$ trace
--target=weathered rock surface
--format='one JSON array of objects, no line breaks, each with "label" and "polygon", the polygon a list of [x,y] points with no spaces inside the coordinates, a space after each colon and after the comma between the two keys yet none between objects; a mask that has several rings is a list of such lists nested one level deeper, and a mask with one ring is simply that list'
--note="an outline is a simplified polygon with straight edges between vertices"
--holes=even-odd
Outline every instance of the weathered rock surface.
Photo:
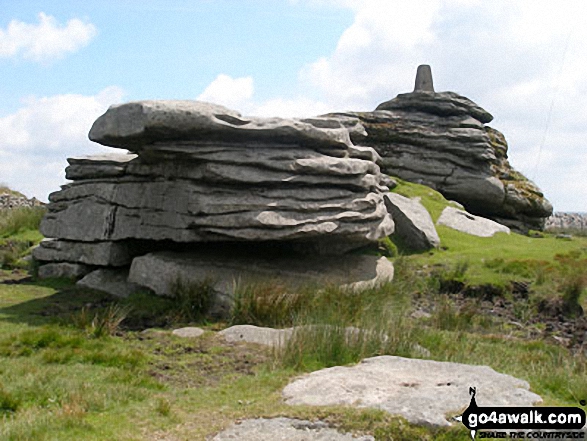
[{"label": "weathered rock surface", "polygon": [[128,282],[128,269],[116,269],[102,268],[90,272],[77,282],[78,286],[89,288],[104,292],[117,297],[127,297],[141,290],[143,288],[138,285]]},{"label": "weathered rock surface", "polygon": [[289,405],[312,405],[316,406],[341,405],[376,408],[405,418],[412,423],[433,426],[448,426],[447,414],[457,413],[467,407],[470,401],[469,387],[477,387],[477,405],[482,406],[531,406],[542,401],[541,397],[529,391],[529,386],[527,382],[495,371],[489,367],[388,356],[381,356],[367,359],[355,366],[349,367],[334,367],[314,372],[293,381],[283,391],[283,395]]},{"label": "weathered rock surface", "polygon": [[43,240],[33,251],[33,257],[38,261],[82,263],[87,265],[108,266],[122,266],[130,264],[132,257],[128,245],[123,243],[111,242],[77,242],[49,239],[51,240]]},{"label": "weathered rock surface", "polygon": [[493,119],[492,115],[467,98],[452,92],[440,92],[422,89],[401,95],[380,105],[372,112],[350,112],[338,114],[345,118],[358,117],[368,134],[353,132],[351,136],[354,143],[371,146],[381,155],[380,164],[383,172],[413,182],[425,184],[439,191],[447,198],[462,203],[469,212],[492,219],[518,230],[543,229],[545,219],[552,214],[552,207],[538,187],[509,165],[507,154],[508,146],[504,137],[499,131],[485,125]]},{"label": "weathered rock surface", "polygon": [[386,206],[394,221],[395,225],[394,235],[397,235],[403,243],[413,250],[426,250],[439,247],[440,243],[440,239],[430,215],[424,206],[416,199],[410,199],[395,193],[388,193],[384,195]]},{"label": "weathered rock surface", "polygon": [[391,233],[393,225],[383,202],[386,181],[375,162],[378,157],[373,149],[353,146],[348,133],[362,130],[357,121],[320,118],[302,120],[243,118],[238,113],[219,106],[192,101],[146,101],[113,106],[95,122],[89,137],[106,145],[133,149],[138,155],[111,155],[70,159],[66,175],[75,181],[50,196],[49,212],[40,228],[47,237],[80,242],[122,241],[130,239],[153,240],[169,240],[182,243],[220,241],[308,241],[325,239],[335,250],[340,243],[349,248],[363,245]]},{"label": "weathered rock surface", "polygon": [[160,295],[173,296],[175,287],[178,282],[189,284],[209,283],[215,293],[210,314],[224,317],[230,309],[235,289],[248,284],[271,283],[295,287],[305,284],[321,285],[329,283],[357,288],[388,281],[393,278],[393,265],[384,257],[362,255],[330,256],[313,256],[285,255],[267,251],[260,255],[251,254],[247,251],[228,253],[222,250],[208,250],[198,253],[157,252],[138,257],[133,260],[129,275],[129,281],[148,288]]},{"label": "weathered rock surface", "polygon": [[331,428],[325,423],[320,421],[314,422],[280,417],[271,419],[259,419],[245,420],[237,423],[213,437],[211,441],[227,441],[231,440],[248,441],[358,441],[374,441],[374,438],[370,436],[354,436],[351,434],[344,434],[336,430]]},{"label": "weathered rock surface", "polygon": [[507,227],[489,219],[473,215],[462,210],[452,207],[446,207],[437,221],[437,225],[443,225],[461,232],[481,237],[490,237],[499,232],[503,233],[510,234],[510,229]]}]

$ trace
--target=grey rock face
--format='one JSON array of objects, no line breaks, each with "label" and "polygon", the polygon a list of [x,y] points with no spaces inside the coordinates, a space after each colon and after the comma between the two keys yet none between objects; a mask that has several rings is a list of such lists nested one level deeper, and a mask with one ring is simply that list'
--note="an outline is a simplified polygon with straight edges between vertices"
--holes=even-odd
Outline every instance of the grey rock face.
[{"label": "grey rock face", "polygon": [[174,296],[174,285],[180,282],[190,284],[208,283],[213,288],[214,298],[210,313],[217,316],[226,316],[231,306],[235,290],[248,284],[261,284],[274,283],[294,287],[306,284],[322,285],[326,283],[341,285],[347,285],[351,288],[390,281],[393,277],[393,265],[387,259],[373,256],[347,255],[343,258],[339,256],[302,256],[277,254],[258,256],[247,253],[237,253],[215,252],[210,250],[200,253],[182,253],[164,252],[152,253],[135,258],[132,263],[129,275],[129,281],[148,288],[160,295]]},{"label": "grey rock face", "polygon": [[394,220],[395,226],[395,230],[394,235],[399,236],[404,243],[414,250],[426,250],[439,247],[440,240],[431,217],[429,213],[419,201],[414,199],[410,199],[395,193],[388,193],[384,195],[387,208]]},{"label": "grey rock face", "polygon": [[470,214],[465,211],[457,209],[453,207],[446,207],[443,211],[437,222],[438,225],[443,225],[458,231],[481,237],[490,237],[499,232],[510,234],[510,230],[509,228],[494,221]]},{"label": "grey rock face", "polygon": [[447,198],[462,203],[469,212],[498,221],[518,230],[543,229],[545,219],[552,214],[552,207],[537,186],[511,167],[507,155],[508,145],[502,133],[486,125],[494,118],[489,113],[469,99],[453,92],[436,92],[419,88],[412,93],[401,94],[389,101],[381,103],[374,112],[351,112],[336,114],[345,118],[358,117],[368,134],[351,133],[353,143],[374,147],[381,156],[380,165],[384,173],[413,182],[427,185],[439,191]]},{"label": "grey rock face", "polygon": [[244,420],[223,431],[212,438],[212,441],[227,441],[231,440],[248,441],[362,441],[374,441],[374,438],[370,436],[354,436],[351,434],[344,434],[334,429],[328,427],[326,423],[320,421],[316,422],[286,418],[282,418]]},{"label": "grey rock face", "polygon": [[132,257],[126,244],[114,242],[103,242],[85,243],[57,240],[43,240],[38,247],[33,250],[33,256],[36,261],[83,263],[88,265],[105,266],[122,266],[130,264]]},{"label": "grey rock face", "polygon": [[53,278],[70,278],[77,279],[82,277],[92,271],[92,268],[86,265],[66,262],[59,262],[57,263],[48,263],[39,267],[38,276],[40,279]]},{"label": "grey rock face", "polygon": [[477,405],[482,406],[531,406],[542,401],[541,397],[529,391],[529,386],[527,382],[495,371],[489,367],[388,356],[381,356],[363,360],[360,364],[352,367],[336,367],[320,370],[304,376],[290,383],[283,391],[283,395],[289,405],[297,404],[320,406],[331,405],[345,405],[380,409],[395,415],[403,416],[412,423],[433,426],[446,426],[450,425],[446,418],[447,414],[457,413],[467,407],[470,401],[469,388],[473,386],[477,389]]},{"label": "grey rock face", "polygon": [[130,240],[172,241],[178,243],[240,241],[276,241],[319,242],[321,251],[337,253],[373,242],[393,232],[393,223],[385,208],[382,193],[386,191],[386,180],[375,163],[379,155],[371,148],[353,146],[348,133],[365,133],[356,119],[315,118],[302,120],[271,118],[246,118],[222,106],[190,101],[146,101],[113,106],[95,122],[90,132],[90,138],[106,145],[133,149],[137,154],[109,155],[70,159],[66,174],[73,182],[50,196],[49,212],[42,223],[41,230],[45,236],[78,242],[116,242]]},{"label": "grey rock face", "polygon": [[128,270],[124,269],[103,269],[105,268],[95,270],[86,275],[76,283],[79,286],[85,287],[108,293],[113,296],[125,298],[141,290],[142,288],[135,284],[128,282]]}]

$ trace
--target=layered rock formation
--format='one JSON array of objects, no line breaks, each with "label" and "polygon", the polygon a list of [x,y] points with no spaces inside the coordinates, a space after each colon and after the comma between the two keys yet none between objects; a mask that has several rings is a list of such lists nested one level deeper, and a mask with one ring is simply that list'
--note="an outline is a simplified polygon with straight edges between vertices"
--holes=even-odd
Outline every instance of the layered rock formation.
[{"label": "layered rock formation", "polygon": [[534,184],[510,166],[507,156],[508,145],[502,133],[486,125],[493,119],[492,115],[467,98],[452,92],[434,92],[431,76],[420,69],[415,92],[398,95],[395,99],[380,104],[374,112],[351,112],[337,115],[359,118],[368,133],[352,132],[352,141],[358,144],[372,146],[382,157],[380,164],[383,172],[413,182],[425,184],[441,192],[446,198],[458,201],[471,213],[490,218],[517,230],[542,229],[546,218],[552,214],[552,206]]},{"label": "layered rock formation", "polygon": [[88,267],[128,266],[135,256],[158,250],[201,250],[201,243],[263,243],[309,253],[335,254],[373,242],[393,232],[393,223],[382,201],[387,182],[376,164],[379,156],[372,148],[353,146],[348,134],[363,131],[356,119],[313,118],[303,120],[248,118],[221,106],[191,101],[143,101],[114,106],[94,122],[89,138],[104,145],[130,150],[134,153],[70,159],[66,175],[72,182],[50,196],[48,212],[41,225],[42,234],[55,240],[43,242],[33,255],[40,262],[67,262]]}]

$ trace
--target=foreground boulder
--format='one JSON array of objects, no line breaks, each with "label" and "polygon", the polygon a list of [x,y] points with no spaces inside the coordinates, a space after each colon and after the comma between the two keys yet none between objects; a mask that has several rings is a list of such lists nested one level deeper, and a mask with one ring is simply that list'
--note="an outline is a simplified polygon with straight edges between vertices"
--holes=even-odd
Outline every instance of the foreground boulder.
[{"label": "foreground boulder", "polygon": [[438,427],[451,425],[447,419],[448,414],[457,414],[466,408],[470,401],[469,387],[477,387],[477,405],[482,406],[531,406],[542,401],[541,397],[529,391],[529,386],[527,382],[497,372],[486,366],[474,366],[456,363],[431,361],[390,356],[381,356],[364,360],[356,366],[328,368],[308,374],[290,383],[283,391],[283,395],[289,405],[304,405],[319,406],[342,405],[381,409],[394,415],[402,416],[412,423]]},{"label": "foreground boulder", "polygon": [[367,133],[353,132],[351,136],[354,143],[371,146],[381,155],[381,165],[383,172],[409,181],[427,185],[439,191],[448,199],[458,201],[471,213],[492,219],[517,230],[542,229],[546,218],[552,214],[552,206],[537,187],[509,164],[507,154],[508,146],[503,134],[487,125],[493,119],[492,115],[467,98],[452,92],[434,92],[431,77],[426,82],[420,79],[414,92],[398,95],[395,99],[380,104],[374,112],[352,112],[337,114],[344,118],[351,117],[359,118]]}]

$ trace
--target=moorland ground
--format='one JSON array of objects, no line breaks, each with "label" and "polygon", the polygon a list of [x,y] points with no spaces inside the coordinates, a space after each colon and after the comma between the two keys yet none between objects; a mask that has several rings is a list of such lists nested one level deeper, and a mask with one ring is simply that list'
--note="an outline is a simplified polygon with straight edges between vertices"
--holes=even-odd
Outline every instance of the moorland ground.
[{"label": "moorland ground", "polygon": [[[282,416],[324,420],[342,430],[373,434],[378,440],[461,439],[467,435],[463,427],[436,430],[415,426],[380,411],[339,407],[286,406],[281,398],[281,389],[297,375],[325,367],[354,363],[366,357],[385,354],[486,365],[530,382],[531,390],[542,396],[545,404],[579,406],[587,397],[587,322],[583,312],[587,307],[587,237],[560,238],[545,233],[532,233],[528,236],[499,234],[489,238],[477,238],[439,226],[442,248],[414,255],[395,241],[382,241],[379,252],[389,256],[397,268],[394,282],[352,293],[333,286],[310,286],[294,290],[273,281],[239,286],[231,316],[223,321],[212,320],[198,307],[206,304],[211,289],[206,283],[182,287],[175,299],[162,298],[140,291],[123,300],[76,286],[73,281],[61,279],[37,280],[28,257],[31,248],[43,238],[37,228],[43,208],[5,210],[0,215],[0,436],[1,440],[165,440],[202,439],[241,418]],[[321,323],[330,326],[302,328],[283,348],[273,349],[247,343],[227,343],[215,332],[232,324],[280,327]],[[408,196],[419,196],[435,220],[448,202],[433,190],[402,182],[396,191]],[[202,327],[207,332],[199,339],[181,339],[169,331],[186,325]],[[350,342],[343,331],[348,325],[366,330]]]}]

